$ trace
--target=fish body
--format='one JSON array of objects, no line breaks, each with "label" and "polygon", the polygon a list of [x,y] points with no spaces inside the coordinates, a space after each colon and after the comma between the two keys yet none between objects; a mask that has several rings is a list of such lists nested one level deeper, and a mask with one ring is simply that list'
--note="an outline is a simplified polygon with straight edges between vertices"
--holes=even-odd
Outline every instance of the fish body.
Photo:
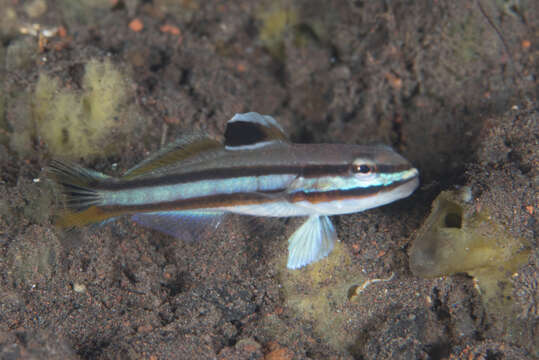
[{"label": "fish body", "polygon": [[272,117],[251,112],[234,116],[227,124],[224,144],[200,135],[187,135],[166,147],[119,178],[114,178],[74,165],[52,162],[50,168],[52,175],[66,196],[67,209],[59,219],[59,224],[65,226],[79,226],[129,214],[136,222],[177,237],[186,237],[191,228],[218,224],[221,217],[228,213],[276,217],[305,216],[308,220],[289,238],[289,257],[287,267],[296,269],[325,257],[330,253],[337,238],[335,230],[328,216],[359,212],[409,196],[419,185],[418,172],[408,161],[388,147],[338,144],[293,144],[288,141],[283,129]]}]

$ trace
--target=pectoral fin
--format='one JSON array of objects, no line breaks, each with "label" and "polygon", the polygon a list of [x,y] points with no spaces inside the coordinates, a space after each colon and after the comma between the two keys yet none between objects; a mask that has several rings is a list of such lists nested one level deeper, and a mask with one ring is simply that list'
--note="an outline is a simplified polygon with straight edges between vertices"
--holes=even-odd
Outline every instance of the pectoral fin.
[{"label": "pectoral fin", "polygon": [[287,267],[290,269],[297,269],[309,264],[317,261],[329,255],[333,248],[335,243],[338,239],[334,228],[330,220],[327,216],[311,215],[304,224],[295,231],[289,239],[288,251],[289,251]]}]

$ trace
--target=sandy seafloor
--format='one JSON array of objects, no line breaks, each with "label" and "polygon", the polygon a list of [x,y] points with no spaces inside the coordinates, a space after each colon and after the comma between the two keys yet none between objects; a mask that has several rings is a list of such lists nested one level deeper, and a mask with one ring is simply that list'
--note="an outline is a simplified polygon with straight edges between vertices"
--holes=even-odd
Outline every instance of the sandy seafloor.
[{"label": "sandy seafloor", "polygon": [[[1,0],[0,96],[0,359],[389,359],[530,359],[539,356],[537,216],[538,139],[539,1],[269,1],[111,0],[74,2],[66,0]],[[285,269],[287,238],[299,224],[297,220],[253,220],[234,216],[215,232],[189,244],[141,227],[126,218],[104,226],[65,231],[52,225],[59,201],[42,171],[53,157],[67,159],[116,176],[186,131],[195,129],[219,138],[233,113],[254,111],[275,116],[296,142],[384,143],[392,146],[420,169],[422,185],[410,198],[362,213],[333,218],[341,241],[332,256],[316,265],[294,272]],[[501,242],[520,239],[529,256],[506,277],[503,307],[488,306],[472,270],[457,267],[463,259],[453,258],[457,274],[425,278],[411,271],[410,250],[439,192],[465,187],[470,207],[504,230]],[[122,84],[114,84],[114,75],[100,78],[103,89],[87,80],[90,62],[115,68]],[[354,290],[374,278],[389,280],[372,283],[356,295]],[[488,252],[488,244],[476,251]]]}]

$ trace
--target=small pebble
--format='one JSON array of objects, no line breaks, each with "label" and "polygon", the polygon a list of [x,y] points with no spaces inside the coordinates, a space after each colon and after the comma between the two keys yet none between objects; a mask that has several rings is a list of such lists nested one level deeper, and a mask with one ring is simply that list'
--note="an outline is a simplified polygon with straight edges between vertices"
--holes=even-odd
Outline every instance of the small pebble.
[{"label": "small pebble", "polygon": [[73,286],[73,290],[78,293],[82,293],[86,292],[86,286],[84,284],[78,283],[74,283]]}]

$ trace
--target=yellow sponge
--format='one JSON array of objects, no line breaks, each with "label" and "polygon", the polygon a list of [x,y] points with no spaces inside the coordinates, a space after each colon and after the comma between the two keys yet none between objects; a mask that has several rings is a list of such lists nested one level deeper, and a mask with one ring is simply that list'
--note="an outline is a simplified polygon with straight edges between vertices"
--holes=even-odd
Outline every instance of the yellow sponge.
[{"label": "yellow sponge", "polygon": [[103,62],[92,60],[87,63],[82,83],[82,91],[74,90],[61,86],[59,80],[42,73],[39,77],[34,93],[33,110],[33,117],[38,137],[45,142],[53,157],[76,158],[94,156],[111,150],[113,145],[112,137],[127,133],[132,127],[133,123],[128,123],[129,114],[132,110],[128,103],[128,82],[125,75],[120,71],[108,60]]}]

